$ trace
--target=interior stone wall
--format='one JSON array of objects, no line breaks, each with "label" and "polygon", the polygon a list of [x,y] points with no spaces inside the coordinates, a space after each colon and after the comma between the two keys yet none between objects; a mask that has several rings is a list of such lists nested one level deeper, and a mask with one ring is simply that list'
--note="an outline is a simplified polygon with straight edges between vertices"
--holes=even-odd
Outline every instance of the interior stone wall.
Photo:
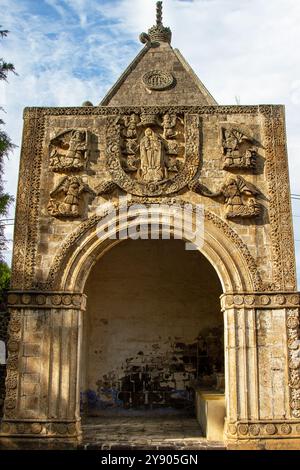
[{"label": "interior stone wall", "polygon": [[223,372],[224,364],[223,339],[224,332],[219,298],[222,292],[217,274],[208,261],[198,251],[186,251],[184,242],[178,240],[127,240],[119,244],[101,258],[91,271],[86,287],[86,293],[88,300],[87,311],[84,317],[84,330],[82,371],[82,400],[91,415],[105,410],[174,408],[172,409],[193,408],[193,388],[196,384],[208,387],[216,385],[216,373]]}]

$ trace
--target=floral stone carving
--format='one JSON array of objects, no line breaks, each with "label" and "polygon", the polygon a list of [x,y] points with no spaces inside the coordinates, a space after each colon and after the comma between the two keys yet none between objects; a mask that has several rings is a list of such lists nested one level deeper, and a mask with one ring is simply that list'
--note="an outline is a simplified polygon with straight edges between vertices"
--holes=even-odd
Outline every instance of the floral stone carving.
[{"label": "floral stone carving", "polygon": [[133,113],[122,117],[110,118],[107,130],[107,154],[108,168],[111,174],[112,180],[115,184],[127,192],[139,196],[156,196],[174,193],[185,187],[196,174],[199,164],[199,117],[195,115],[174,114],[166,113],[162,116],[154,114],[143,113],[139,115]]},{"label": "floral stone carving", "polygon": [[221,128],[221,135],[222,147],[224,158],[224,163],[223,168],[226,169],[238,168],[243,169],[256,168],[257,151],[257,147],[254,146],[254,140],[246,136],[244,133],[237,129],[232,128],[232,129]]},{"label": "floral stone carving", "polygon": [[86,168],[90,153],[90,134],[88,131],[76,130],[69,130],[52,139],[50,145],[50,168],[56,172],[65,172],[78,170],[82,170]]},{"label": "floral stone carving", "polygon": [[84,183],[81,177],[75,176],[65,176],[50,194],[51,197],[47,207],[48,211],[52,216],[59,217],[68,217],[75,218],[83,215],[84,207],[84,194],[88,194],[91,198],[95,196],[94,191],[90,189],[88,185]]},{"label": "floral stone carving", "polygon": [[206,197],[219,198],[225,202],[226,206],[226,219],[245,218],[251,218],[259,216],[261,212],[261,207],[256,199],[259,193],[255,187],[250,183],[246,181],[240,176],[234,177],[230,176],[222,186],[219,191],[213,193],[198,181],[191,183],[189,186],[191,190]]}]

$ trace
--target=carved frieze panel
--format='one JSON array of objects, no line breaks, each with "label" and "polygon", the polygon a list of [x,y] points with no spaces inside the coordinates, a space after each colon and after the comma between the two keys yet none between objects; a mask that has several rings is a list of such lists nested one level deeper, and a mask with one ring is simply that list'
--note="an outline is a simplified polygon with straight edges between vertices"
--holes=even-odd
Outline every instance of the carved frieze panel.
[{"label": "carved frieze panel", "polygon": [[[12,291],[9,295],[8,300],[9,306],[13,311],[17,312],[17,309],[23,308],[32,309],[49,309],[53,308],[58,309],[68,309],[72,308],[85,310],[86,304],[86,296],[79,293],[68,293],[56,291],[52,292],[36,291]],[[15,324],[15,317],[12,317],[10,325],[10,329],[13,329]]]},{"label": "carved frieze panel", "polygon": [[128,193],[140,196],[155,196],[171,194],[177,192],[186,186],[196,174],[199,166],[200,158],[199,117],[195,115],[186,115],[174,112],[161,115],[154,113],[131,114],[120,117],[113,117],[109,119],[107,130],[107,163],[113,182]]},{"label": "carved frieze panel", "polygon": [[206,197],[217,198],[221,200],[225,203],[226,211],[225,215],[227,219],[248,218],[254,218],[260,215],[261,211],[261,207],[257,200],[259,193],[255,186],[248,182],[240,176],[235,177],[229,176],[219,190],[215,192],[211,191],[198,181],[193,182],[189,185],[191,190]]},{"label": "carved frieze panel", "polygon": [[61,133],[50,141],[50,168],[55,172],[67,172],[78,171],[86,169],[90,155],[91,143],[91,135],[89,131],[85,130],[79,130],[73,129]]},{"label": "carved frieze panel", "polygon": [[295,437],[299,437],[300,429],[300,423],[298,422],[280,420],[282,421],[267,422],[269,421],[252,421],[242,422],[228,423],[226,427],[226,434],[228,439],[263,439],[281,438],[288,437],[290,438]]},{"label": "carved frieze panel", "polygon": [[229,170],[237,168],[240,169],[252,169],[256,168],[257,154],[258,149],[255,140],[247,135],[238,128],[226,127],[221,127],[220,131],[221,135],[221,141],[223,157],[223,169]]},{"label": "carved frieze panel", "polygon": [[222,309],[231,308],[237,308],[250,309],[254,308],[265,309],[278,309],[296,307],[300,307],[300,299],[298,293],[282,292],[275,293],[269,292],[265,292],[261,294],[257,293],[253,293],[249,294],[241,292],[237,293],[222,295],[221,299]]},{"label": "carved frieze panel", "polygon": [[84,205],[86,201],[85,196],[87,194],[90,198],[95,196],[94,191],[85,183],[84,183],[82,178],[77,176],[66,176],[61,180],[50,194],[50,198],[47,209],[50,215],[60,218],[76,218],[82,216],[84,211]]},{"label": "carved frieze panel", "polygon": [[66,437],[64,438],[76,437],[79,432],[80,427],[78,422],[74,420],[62,421],[60,422],[48,420],[35,421],[25,420],[15,420],[5,419],[2,424],[0,430],[0,436],[12,436],[28,437],[32,438],[41,436],[44,437]]}]

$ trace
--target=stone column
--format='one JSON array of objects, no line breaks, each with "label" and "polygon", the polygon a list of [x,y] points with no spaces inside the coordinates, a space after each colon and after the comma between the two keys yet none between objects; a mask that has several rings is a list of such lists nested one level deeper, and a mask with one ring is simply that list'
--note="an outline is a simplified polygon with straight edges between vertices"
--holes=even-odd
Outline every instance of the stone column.
[{"label": "stone column", "polygon": [[221,299],[224,316],[225,338],[226,413],[225,434],[227,442],[245,448],[249,445],[255,448],[281,448],[281,446],[300,448],[300,378],[299,371],[300,361],[299,332],[299,295],[295,293],[239,293],[230,295],[223,295]]},{"label": "stone column", "polygon": [[6,393],[4,416],[1,428],[1,443],[5,442],[5,437],[22,439],[22,443],[31,438],[40,438],[40,442],[46,443],[50,439],[62,443],[77,443],[81,436],[80,423],[79,364],[81,337],[82,312],[85,308],[86,300],[85,296],[77,293],[45,292],[15,292],[9,294],[10,315],[8,348],[9,354],[7,366]]}]

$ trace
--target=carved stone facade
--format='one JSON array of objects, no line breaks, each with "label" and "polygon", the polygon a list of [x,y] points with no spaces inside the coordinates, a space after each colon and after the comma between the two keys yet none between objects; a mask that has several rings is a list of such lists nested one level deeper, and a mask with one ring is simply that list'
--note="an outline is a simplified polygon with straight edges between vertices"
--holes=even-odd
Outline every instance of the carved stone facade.
[{"label": "carved stone facade", "polygon": [[[204,227],[202,238],[195,246],[215,269],[223,289],[220,308],[224,315],[225,346],[224,350],[226,410],[224,440],[229,448],[247,447],[260,448],[300,447],[300,426],[299,295],[297,291],[284,116],[283,106],[218,106],[181,57],[170,46],[171,35],[159,20],[157,25],[141,38],[147,43],[143,52],[106,97],[102,106],[73,108],[29,108],[25,110],[14,245],[12,290],[9,297],[10,313],[5,412],[1,428],[1,443],[30,441],[53,445],[76,446],[81,437],[80,404],[80,375],[83,362],[82,355],[83,315],[89,315],[85,302],[85,286],[92,268],[105,253],[116,245],[116,238],[109,237],[109,231],[99,238],[99,226],[106,225],[112,206],[116,211],[109,221],[119,234],[133,227],[136,216],[127,217],[123,210],[122,199],[131,211],[141,203],[157,217],[157,234],[163,233],[167,208],[176,207],[179,211],[188,205],[193,227],[196,223],[197,208],[203,207]],[[170,225],[174,237],[180,228],[174,216]],[[192,233],[188,232],[185,239],[192,241]],[[150,230],[147,223],[143,222],[144,231]]]}]

